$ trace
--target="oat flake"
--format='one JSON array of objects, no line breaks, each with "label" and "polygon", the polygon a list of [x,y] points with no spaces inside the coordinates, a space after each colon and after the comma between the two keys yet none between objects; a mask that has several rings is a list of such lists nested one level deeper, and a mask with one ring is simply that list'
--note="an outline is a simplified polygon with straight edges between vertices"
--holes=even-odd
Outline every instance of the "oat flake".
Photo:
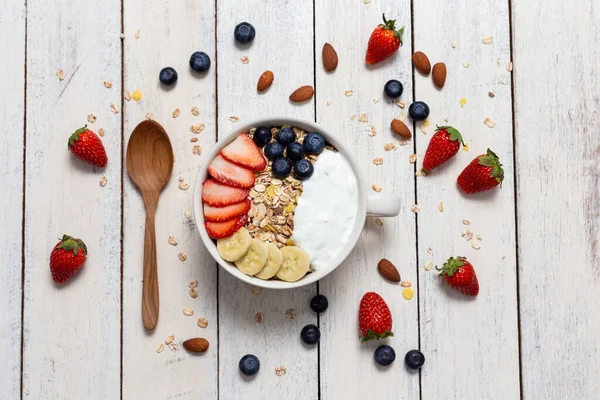
[{"label": "oat flake", "polygon": [[440,201],[438,204],[438,208],[440,212],[444,212],[444,206],[443,202]]},{"label": "oat flake", "polygon": [[345,96],[347,97],[351,97],[353,95],[353,91],[351,90],[346,90],[345,92]]},{"label": "oat flake", "polygon": [[98,131],[98,135],[101,137],[103,137],[105,134],[105,130],[102,128],[101,127]]},{"label": "oat flake", "polygon": [[174,334],[170,334],[165,341],[166,346],[167,345],[170,345],[172,342],[173,344],[173,342],[175,338]]},{"label": "oat flake", "polygon": [[293,309],[288,309],[285,314],[288,319],[295,319],[296,317],[296,311]]},{"label": "oat flake", "polygon": [[419,205],[413,204],[411,207],[411,211],[414,213],[418,213],[420,211],[420,207],[417,206]]},{"label": "oat flake", "polygon": [[482,241],[483,240],[481,235],[478,234],[477,236],[476,234],[476,238],[480,241]]},{"label": "oat flake", "polygon": [[[192,124],[190,127],[190,131],[193,133],[198,134],[202,132],[205,128],[205,126],[203,123],[200,123],[196,124]],[[179,115],[178,113],[177,115]]]},{"label": "oat flake", "polygon": [[373,159],[373,164],[376,165],[382,165],[383,163],[383,159],[381,157],[377,157]]},{"label": "oat flake", "polygon": [[382,225],[383,227],[383,222],[380,218],[376,218],[375,221],[376,224],[381,227]]},{"label": "oat flake", "polygon": [[240,59],[240,61],[244,64],[248,64],[249,62],[249,58],[246,56],[242,56]]},{"label": "oat flake", "polygon": [[180,182],[178,186],[180,190],[188,190],[189,188],[189,184],[188,184],[184,182]]},{"label": "oat flake", "polygon": [[479,250],[480,248],[479,244],[475,243],[472,243],[471,247],[476,250]]},{"label": "oat flake", "polygon": [[194,145],[192,149],[193,154],[196,155],[201,155],[202,153],[202,148],[198,145]]},{"label": "oat flake", "polygon": [[370,0],[363,0],[364,5],[365,4],[368,4],[372,1]]},{"label": "oat flake", "polygon": [[275,374],[278,376],[282,376],[286,375],[287,371],[285,366],[281,365],[275,368]]},{"label": "oat flake", "polygon": [[187,255],[185,253],[181,252],[178,255],[178,259],[179,257],[180,261],[185,262],[187,259]]},{"label": "oat flake", "polygon": [[188,308],[184,308],[183,310],[183,314],[187,316],[193,316],[194,312],[193,310]]},{"label": "oat flake", "polygon": [[65,77],[65,73],[62,69],[58,69],[55,74],[56,74],[57,77],[58,75],[59,80],[62,81],[63,81]]},{"label": "oat flake", "polygon": [[411,287],[412,285],[412,283],[408,281],[402,281],[400,284],[400,286],[407,288],[407,287]]},{"label": "oat flake", "polygon": [[489,36],[482,38],[482,43],[485,44],[491,44],[493,41],[493,37]]},{"label": "oat flake", "polygon": [[452,48],[456,48],[457,46],[457,40],[456,38],[452,38],[451,43]]},{"label": "oat flake", "polygon": [[189,291],[190,297],[194,299],[198,297],[198,291],[194,288],[190,288]]},{"label": "oat flake", "polygon": [[262,323],[264,321],[264,317],[262,313],[261,312],[257,312],[259,313],[256,313],[255,317],[255,321],[258,323]]},{"label": "oat flake", "polygon": [[359,122],[368,122],[368,116],[365,114],[361,114],[361,115],[358,119]]},{"label": "oat flake", "polygon": [[114,103],[110,105],[110,109],[114,114],[118,114],[119,112],[119,111],[116,105]]},{"label": "oat flake", "polygon": [[192,214],[191,208],[187,208],[185,214],[186,219],[190,219]]},{"label": "oat flake", "polygon": [[462,219],[462,224],[465,225],[470,225],[470,221],[465,219],[463,221]]},{"label": "oat flake", "polygon": [[414,164],[415,163],[417,159],[417,155],[415,154],[411,154],[408,159],[409,159],[409,162]]},{"label": "oat flake", "polygon": [[470,64],[466,62],[463,62],[463,67],[465,68],[469,68],[470,66]]},{"label": "oat flake", "polygon": [[152,113],[148,112],[146,115],[146,119],[150,120],[154,120],[154,115]]},{"label": "oat flake", "polygon": [[373,183],[372,188],[375,192],[381,192],[381,190],[382,190],[380,186],[376,184],[374,184]]},{"label": "oat flake", "polygon": [[326,104],[328,106],[330,106],[332,103],[331,99],[330,101],[327,101]]},{"label": "oat flake", "polygon": [[135,38],[138,39],[141,37],[141,31],[138,29],[135,34]]},{"label": "oat flake", "polygon": [[99,183],[101,187],[105,187],[108,181],[108,178],[105,176],[104,176],[100,179]]},{"label": "oat flake", "polygon": [[196,280],[192,281],[190,281],[188,286],[191,288],[194,288],[198,286],[198,281]]},{"label": "oat flake", "polygon": [[513,62],[511,61],[509,62],[508,62],[507,66],[507,70],[510,72],[514,71],[513,70]]},{"label": "oat flake", "polygon": [[131,93],[129,91],[125,91],[123,95],[126,101],[130,101],[131,99]]},{"label": "oat flake", "polygon": [[239,121],[239,117],[237,116],[230,116],[229,119],[231,122],[237,122]]},{"label": "oat flake", "polygon": [[251,290],[252,294],[256,295],[260,294],[263,290],[261,287],[253,287]]},{"label": "oat flake", "polygon": [[487,117],[484,121],[484,124],[490,128],[491,128],[495,127],[496,123],[492,119],[488,118]]},{"label": "oat flake", "polygon": [[377,135],[377,131],[375,127],[373,126],[369,126],[371,127],[367,127],[366,129],[370,137]]},{"label": "oat flake", "polygon": [[200,328],[206,328],[208,325],[208,320],[204,317],[202,317],[198,319],[197,324]]},{"label": "oat flake", "polygon": [[373,99],[373,103],[376,104],[382,100],[379,99]]},{"label": "oat flake", "polygon": [[92,113],[90,113],[89,115],[88,113],[87,119],[88,123],[95,123],[97,119],[96,115]]},{"label": "oat flake", "polygon": [[398,99],[395,103],[398,107],[404,109],[405,107],[405,103],[403,101],[399,100]]},{"label": "oat flake", "polygon": [[177,246],[178,243],[175,237],[173,236],[169,236],[168,239],[168,243],[172,245],[173,246]]},{"label": "oat flake", "polygon": [[163,343],[161,343],[156,350],[156,353],[160,353],[164,350],[165,346]]},{"label": "oat flake", "polygon": [[103,83],[105,87],[109,89],[112,88],[112,83],[109,81],[105,80]]},{"label": "oat flake", "polygon": [[424,120],[422,124],[421,124],[419,128],[423,134],[427,134],[427,130],[426,129],[430,124],[429,120],[425,119],[427,120]]},{"label": "oat flake", "polygon": [[397,146],[392,143],[389,143],[385,145],[384,148],[385,151],[389,151],[396,150],[397,148]]},{"label": "oat flake", "polygon": [[426,270],[424,271],[429,271],[433,267],[433,263],[432,261],[428,261],[424,268]]},{"label": "oat flake", "polygon": [[177,118],[180,114],[180,109],[176,108],[172,113],[172,118]]}]

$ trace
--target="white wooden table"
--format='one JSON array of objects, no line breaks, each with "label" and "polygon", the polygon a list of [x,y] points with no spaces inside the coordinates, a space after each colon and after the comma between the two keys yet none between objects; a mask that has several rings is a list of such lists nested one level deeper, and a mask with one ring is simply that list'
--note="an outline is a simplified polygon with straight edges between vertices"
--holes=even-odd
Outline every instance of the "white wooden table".
[{"label": "white wooden table", "polygon": [[[597,399],[600,387],[600,136],[598,130],[600,103],[600,9],[595,1],[523,0],[407,0],[183,1],[106,0],[102,1],[0,0],[0,36],[3,50],[0,65],[0,171],[3,181],[0,209],[0,399]],[[192,190],[178,190],[177,176],[191,184],[204,157],[192,154],[194,144],[206,149],[239,122],[276,114],[312,119],[331,129],[354,151],[368,181],[402,197],[402,214],[380,226],[370,219],[354,252],[340,268],[316,285],[293,291],[264,291],[258,294],[217,267],[201,243],[192,219],[184,216],[192,204]],[[123,156],[130,132],[150,112],[171,135],[176,158],[173,176],[160,201],[156,222],[161,301],[160,319],[155,333],[146,334],[141,323],[143,202],[125,172]],[[376,343],[359,344],[356,312],[363,292],[380,291],[392,309],[396,336],[388,341],[399,355],[395,363],[384,370],[372,361]],[[455,188],[455,177],[470,160],[491,146],[504,162],[506,174],[502,189],[466,199]],[[390,121],[408,112],[383,96],[382,85],[393,77],[405,83],[402,101],[424,100],[431,106],[430,126],[414,125],[414,140],[394,151],[384,152],[385,143],[400,143],[389,130]],[[435,126],[446,121],[462,130],[470,148],[434,175],[414,177]],[[91,255],[81,273],[65,287],[54,286],[48,268],[49,251],[64,232],[85,239]],[[98,117],[89,127],[103,130],[110,163],[104,171],[87,167],[67,153],[66,138],[93,113]],[[440,264],[451,255],[467,255],[476,267],[482,290],[473,302],[448,291],[427,263]],[[363,61],[369,34],[384,13],[406,27],[404,45],[392,60],[368,69]],[[449,72],[446,86],[441,92],[411,67],[412,51],[423,50],[433,62],[445,61]],[[375,265],[382,256],[391,259],[415,288],[416,297],[406,302],[399,287],[381,280]],[[177,343],[193,335],[207,338],[212,345],[206,354],[193,357],[182,349],[155,351],[170,333]],[[236,363],[246,352],[258,355],[263,368],[253,380],[241,378]],[[209,54],[213,64],[206,76],[192,75],[187,64],[190,54],[199,49]],[[251,46],[235,45],[232,28],[243,20],[255,25],[258,34]],[[324,73],[320,52],[324,41],[335,45],[341,60],[333,74]],[[406,350],[419,347],[428,359],[419,374],[407,371],[402,361]],[[318,348],[306,348],[298,338],[306,323],[318,323],[323,334]],[[169,92],[158,86],[158,71],[167,65],[179,70],[179,83]],[[315,85],[316,95],[307,105],[289,103],[288,94],[304,84]],[[307,301],[318,292],[327,295],[331,307],[317,319]],[[275,72],[275,82],[266,94],[256,95],[256,80],[266,68]],[[483,238],[477,251],[460,234],[467,229]],[[144,95],[140,102],[126,101],[122,93],[139,89]],[[189,297],[188,281],[198,280],[198,299]],[[197,136],[188,127],[203,122],[205,130]],[[201,315],[210,321],[206,330],[195,325]],[[166,242],[170,234],[178,239],[177,249]],[[284,377],[274,374],[280,364],[288,370]],[[185,306],[196,311],[192,318],[181,313]],[[285,318],[290,307],[298,313],[295,319]],[[483,124],[487,117],[497,122],[493,129]],[[254,321],[258,311],[265,315],[262,325]],[[373,157],[383,157],[383,166],[373,165]],[[415,152],[418,157],[416,166],[407,159]],[[188,254],[185,263],[178,260],[179,251]],[[62,81],[54,74],[61,68],[66,75]],[[378,131],[375,137],[366,132],[371,125]],[[369,116],[367,124],[357,120],[361,114]]]}]

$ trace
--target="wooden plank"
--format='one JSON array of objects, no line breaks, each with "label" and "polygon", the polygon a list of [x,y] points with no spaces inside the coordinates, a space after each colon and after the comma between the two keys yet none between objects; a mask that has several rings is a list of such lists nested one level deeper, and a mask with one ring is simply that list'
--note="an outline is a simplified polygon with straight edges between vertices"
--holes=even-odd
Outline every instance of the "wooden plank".
[{"label": "wooden plank", "polygon": [[[319,0],[316,4],[316,27],[317,121],[337,133],[348,146],[363,169],[369,193],[374,193],[370,187],[375,183],[382,188],[381,194],[395,194],[400,196],[402,205],[400,216],[393,218],[382,218],[383,226],[378,226],[374,218],[369,218],[364,231],[354,251],[338,269],[320,283],[320,292],[329,298],[329,309],[320,317],[321,335],[321,394],[324,399],[347,398],[379,398],[384,399],[419,398],[419,375],[407,373],[402,360],[406,351],[418,347],[417,295],[410,302],[403,299],[400,285],[387,283],[377,272],[377,263],[382,257],[391,260],[398,268],[403,279],[416,283],[415,217],[411,210],[414,199],[414,169],[407,159],[413,151],[412,141],[401,147],[399,137],[390,130],[390,121],[405,111],[384,95],[383,86],[390,79],[398,79],[404,84],[404,92],[400,99],[409,104],[412,96],[410,1],[355,2],[351,5]],[[395,337],[383,341],[395,348],[397,360],[389,368],[378,367],[373,360],[374,351],[382,342],[360,343],[357,316],[360,299],[367,291],[377,291],[387,301],[393,316]],[[392,59],[372,67],[366,67],[364,61],[368,40],[373,29],[382,22],[381,16],[384,11],[389,19],[397,18],[398,27],[406,26],[403,46]],[[322,65],[321,50],[324,42],[332,44],[339,54],[339,65],[334,73],[326,73]],[[385,151],[384,146],[389,143],[396,145],[398,150]],[[373,164],[374,157],[383,157],[383,164],[379,166]],[[357,121],[363,113],[369,118],[367,123]],[[376,129],[377,135],[370,137],[370,125]],[[349,89],[354,93],[349,97],[344,93]]]},{"label": "wooden plank", "polygon": [[[272,0],[250,3],[222,1],[217,5],[218,59],[218,84],[219,134],[226,134],[237,125],[228,118],[238,116],[240,123],[261,117],[280,116],[293,116],[314,120],[314,105],[312,101],[301,105],[292,104],[288,99],[289,95],[300,86],[313,84],[314,78],[313,72],[312,1],[280,2]],[[307,304],[316,292],[316,284],[296,290],[276,291],[263,290],[259,295],[252,294],[250,286],[236,279],[221,269],[219,273],[220,399],[264,399],[297,398],[299,392],[303,398],[318,398],[317,349],[304,346],[299,338],[301,328],[308,323],[316,323],[316,317]],[[238,369],[238,360],[247,353],[255,354],[261,361],[261,372],[252,380],[241,379]],[[256,30],[256,37],[250,45],[238,45],[233,38],[234,26],[243,21],[251,22]],[[274,72],[274,83],[268,91],[259,95],[256,91],[256,84],[260,75],[267,69]],[[283,364],[287,369],[287,374],[281,377],[275,376],[275,368]],[[294,320],[286,319],[285,312],[291,308],[295,309],[297,316]],[[254,321],[257,312],[263,312],[264,321],[261,325]],[[240,58],[248,56],[249,64],[243,64]]]},{"label": "wooden plank", "polygon": [[[142,101],[125,101],[125,141],[139,122],[145,119],[147,113],[153,114],[155,120],[162,124],[170,136],[176,159],[171,179],[161,194],[156,216],[156,236],[160,301],[159,322],[154,332],[146,333],[142,325],[141,310],[143,244],[145,211],[141,196],[125,173],[124,230],[123,386],[123,399],[152,398],[213,399],[217,397],[217,321],[216,268],[214,262],[202,244],[192,217],[188,220],[185,215],[187,208],[192,209],[193,183],[203,156],[193,154],[194,144],[206,149],[215,142],[215,84],[214,1],[182,2],[145,2],[134,0],[126,0],[124,4],[125,48],[125,91],[142,91]],[[205,51],[212,59],[213,65],[206,75],[198,75],[189,68],[189,57],[195,51]],[[200,356],[191,355],[184,350],[180,343],[190,337],[205,337],[211,344],[207,353]],[[175,68],[178,73],[178,82],[172,87],[163,87],[159,81],[159,70],[168,66]],[[161,354],[155,352],[171,333],[179,350],[171,350],[168,345]],[[190,297],[189,282],[198,280],[198,298]],[[190,125],[204,123],[206,128],[198,135],[190,131]],[[197,321],[201,316],[207,318],[210,324],[204,329],[198,327]],[[180,176],[190,186],[188,190],[178,189]],[[183,315],[183,308],[194,310],[194,316]],[[178,259],[179,252],[186,254],[187,259],[184,263]],[[169,236],[173,236],[178,244],[174,246],[168,243]],[[192,107],[198,107],[199,115],[192,115]],[[174,109],[180,109],[180,116],[173,118]],[[193,137],[199,138],[195,144],[189,140]]]},{"label": "wooden plank", "polygon": [[[597,134],[600,51],[600,39],[597,32],[600,10],[595,0],[578,1],[577,6],[552,1],[543,7],[531,7],[530,1],[513,1],[513,34],[515,70],[515,91],[518,231],[519,235],[519,283],[521,318],[523,399],[550,398],[597,398],[600,391],[600,340],[598,333],[600,326],[599,270],[600,260],[600,139]],[[555,37],[551,46],[542,37]],[[566,27],[564,21],[577,21]]]},{"label": "wooden plank", "polygon": [[[420,210],[418,217],[421,336],[421,348],[427,360],[421,374],[423,400],[446,398],[450,392],[455,398],[468,399],[496,398],[499,392],[507,399],[519,398],[518,329],[516,282],[512,124],[510,75],[506,67],[510,59],[510,43],[508,3],[487,0],[480,2],[461,1],[443,4],[432,1],[414,2],[415,51],[423,51],[433,63],[445,61],[448,71],[446,86],[438,91],[429,77],[424,77],[417,72],[415,87],[416,100],[423,100],[430,106],[431,112],[426,134],[417,128],[417,168],[421,168],[424,154],[436,125],[452,125],[461,131],[470,149],[466,152],[461,150],[452,160],[429,175],[417,177],[417,196]],[[456,186],[456,178],[468,163],[491,147],[504,163],[505,179],[502,188],[469,197],[462,194]],[[425,272],[424,266],[430,262],[441,267],[449,256],[467,256],[476,269],[481,289],[477,299],[470,300],[446,287],[434,269]],[[460,235],[467,230],[473,231],[474,238],[469,242]],[[497,123],[493,129],[483,124],[487,117]],[[483,37],[492,37],[492,44],[483,44]],[[458,100],[464,97],[468,102],[462,108]],[[437,207],[443,201],[443,214]],[[472,244],[478,244],[481,250],[474,250]],[[452,38],[456,38],[456,49],[452,45]],[[471,225],[464,225],[463,220],[469,220]]]},{"label": "wooden plank", "polygon": [[[120,239],[121,115],[111,113],[110,103],[119,104],[121,67],[120,58],[120,1],[110,0],[100,3],[59,3],[47,0],[30,0],[28,4],[27,104],[25,250],[23,394],[25,398],[120,398]],[[82,271],[65,286],[53,284],[48,265],[50,251],[64,232],[85,240],[89,251],[88,259]],[[97,115],[97,121],[88,125],[94,130],[105,129],[106,135],[102,138],[110,162],[105,169],[96,169],[78,160],[67,151],[67,141],[72,132],[86,123],[86,116],[91,113]],[[109,179],[104,188],[98,183],[104,175]],[[59,68],[66,74],[62,82],[56,74]],[[107,89],[103,84],[103,80],[112,81],[112,89]]]},{"label": "wooden plank", "polygon": [[0,4],[0,37],[11,38],[4,43],[4,62],[0,63],[0,75],[4,77],[0,82],[0,132],[4,132],[0,152],[0,174],[3,178],[3,194],[0,199],[0,224],[3,228],[0,234],[0,265],[4,266],[0,271],[0,302],[2,309],[0,316],[0,359],[3,360],[0,366],[0,398],[13,399],[20,397],[21,366],[21,348],[22,272],[22,216],[23,186],[24,102],[25,12],[24,3],[2,0]]}]

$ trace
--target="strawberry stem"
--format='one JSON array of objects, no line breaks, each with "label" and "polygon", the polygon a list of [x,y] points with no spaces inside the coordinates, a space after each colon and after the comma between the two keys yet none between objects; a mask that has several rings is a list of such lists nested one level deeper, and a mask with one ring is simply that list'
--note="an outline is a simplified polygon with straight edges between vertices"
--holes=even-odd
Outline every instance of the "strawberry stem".
[{"label": "strawberry stem", "polygon": [[391,30],[394,32],[394,36],[402,42],[402,38],[405,28],[404,26],[396,31],[395,26],[396,20],[387,20],[384,12],[382,16],[383,17],[384,25],[383,23],[382,29],[387,30]]},{"label": "strawberry stem", "polygon": [[447,130],[446,131],[449,135],[450,140],[453,141],[460,141],[458,142],[462,144],[463,147],[465,145],[461,134],[457,129],[451,126],[436,126],[436,132],[443,130]]},{"label": "strawberry stem", "polygon": [[385,331],[380,334],[378,334],[373,331],[369,329],[367,329],[367,336],[361,338],[361,342],[366,342],[372,340],[376,340],[383,339],[389,337],[393,337],[394,335],[392,331],[387,330]]},{"label": "strawberry stem", "polygon": [[495,178],[501,185],[504,178],[504,171],[498,157],[492,150],[488,148],[486,155],[479,156],[478,161],[480,165],[488,167],[492,167],[492,170],[490,174],[490,178]]},{"label": "strawberry stem", "polygon": [[61,243],[56,247],[68,251],[73,251],[74,256],[76,256],[80,249],[87,255],[87,247],[84,242],[80,239],[71,237],[71,236],[64,234],[61,240]]},{"label": "strawberry stem", "polygon": [[455,258],[451,256],[444,264],[442,268],[435,267],[436,271],[440,271],[440,276],[446,275],[452,277],[460,268],[462,266],[466,264],[466,258],[461,256],[460,256]]},{"label": "strawberry stem", "polygon": [[84,127],[77,129],[69,138],[68,143],[68,147],[71,146],[73,146],[78,139],[79,141],[79,135],[87,130],[87,123]]}]

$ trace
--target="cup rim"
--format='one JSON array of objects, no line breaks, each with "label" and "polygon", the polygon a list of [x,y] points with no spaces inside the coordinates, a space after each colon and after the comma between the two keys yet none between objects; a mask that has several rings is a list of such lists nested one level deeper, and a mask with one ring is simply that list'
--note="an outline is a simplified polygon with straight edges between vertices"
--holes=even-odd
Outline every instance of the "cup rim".
[{"label": "cup rim", "polygon": [[[205,247],[219,266],[235,277],[251,285],[273,289],[289,289],[301,287],[315,282],[325,277],[341,265],[355,246],[363,229],[367,212],[367,194],[363,175],[353,155],[348,150],[329,130],[315,122],[295,117],[269,117],[256,119],[235,127],[217,141],[206,155],[198,170],[194,186],[193,197],[193,213],[196,226]],[[209,237],[204,225],[203,206],[201,199],[201,190],[203,181],[207,178],[208,174],[207,168],[210,163],[220,151],[242,132],[247,132],[249,129],[263,125],[270,126],[278,126],[285,125],[296,126],[307,131],[316,131],[323,134],[326,140],[330,143],[345,157],[356,177],[358,194],[358,205],[354,228],[344,246],[332,261],[331,266],[314,271],[295,282],[286,282],[278,280],[264,280],[241,273],[234,264],[222,259],[218,253],[216,243]]]}]

